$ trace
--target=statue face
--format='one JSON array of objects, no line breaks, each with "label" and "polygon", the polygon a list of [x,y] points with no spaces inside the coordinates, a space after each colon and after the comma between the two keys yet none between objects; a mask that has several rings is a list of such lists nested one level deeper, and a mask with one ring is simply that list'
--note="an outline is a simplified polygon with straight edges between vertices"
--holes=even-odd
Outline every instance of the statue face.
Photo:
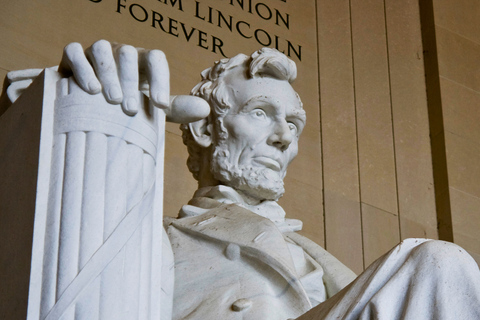
[{"label": "statue face", "polygon": [[232,107],[223,119],[223,124],[228,134],[227,138],[219,142],[214,151],[212,170],[215,176],[215,166],[220,166],[220,175],[217,179],[258,199],[276,200],[284,194],[283,179],[286,175],[287,167],[297,154],[299,136],[305,125],[305,113],[295,92],[288,82],[265,77],[261,78],[246,79],[243,75],[238,74],[230,76],[225,80],[230,92],[230,97],[229,101]]}]

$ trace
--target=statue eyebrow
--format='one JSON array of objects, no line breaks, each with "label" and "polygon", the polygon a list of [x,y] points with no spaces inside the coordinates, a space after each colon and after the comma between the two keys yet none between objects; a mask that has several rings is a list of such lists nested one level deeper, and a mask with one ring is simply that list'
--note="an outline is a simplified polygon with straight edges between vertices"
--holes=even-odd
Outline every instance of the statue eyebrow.
[{"label": "statue eyebrow", "polygon": [[243,108],[242,112],[252,111],[251,110],[257,107],[257,106],[253,104],[256,102],[262,102],[266,104],[262,107],[265,109],[275,109],[278,104],[275,100],[266,95],[264,95],[260,94],[252,97],[247,100],[243,106],[244,110]]},{"label": "statue eyebrow", "polygon": [[304,126],[306,123],[306,113],[304,109],[296,108],[292,114],[288,115],[287,116],[288,119],[290,119],[294,118],[300,120],[303,124]]},{"label": "statue eyebrow", "polygon": [[266,102],[273,102],[271,98],[266,95],[257,95],[252,97],[246,101],[245,106],[249,104],[253,101],[257,101],[258,100]]}]

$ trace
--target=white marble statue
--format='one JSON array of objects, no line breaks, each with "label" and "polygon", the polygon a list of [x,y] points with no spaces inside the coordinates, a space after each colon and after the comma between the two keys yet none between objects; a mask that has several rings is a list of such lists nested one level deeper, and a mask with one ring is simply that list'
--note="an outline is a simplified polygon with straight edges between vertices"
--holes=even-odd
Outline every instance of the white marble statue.
[{"label": "white marble statue", "polygon": [[[143,265],[137,268],[161,275],[161,319],[257,319],[261,320],[312,319],[480,319],[480,272],[476,263],[462,248],[447,242],[422,239],[406,239],[372,264],[358,277],[321,247],[295,232],[303,227],[300,221],[285,218],[285,212],[276,202],[284,193],[283,181],[288,166],[297,154],[298,144],[306,119],[300,98],[291,85],[296,77],[296,65],[279,51],[265,48],[249,56],[243,54],[216,62],[214,66],[202,72],[202,80],[192,91],[192,96],[169,97],[169,74],[165,56],[158,50],[146,50],[99,41],[84,52],[79,44],[67,45],[59,70],[67,76],[73,73],[80,90],[104,99],[132,119],[142,116],[139,88],[150,97],[151,103],[165,111],[168,120],[182,123],[183,138],[189,152],[188,166],[199,186],[192,200],[180,210],[178,218],[164,218],[164,226],[167,236],[163,237],[162,266],[150,264],[157,269],[151,270]],[[86,299],[80,295],[69,300],[76,310],[56,318],[50,314],[56,303],[52,297],[36,319],[158,319],[158,315],[138,311],[127,313],[121,299],[123,287],[117,285],[106,269],[102,269],[97,291]],[[28,74],[10,86],[9,97],[14,101],[21,93]],[[155,237],[140,231],[139,249],[143,252],[142,239]],[[148,146],[143,148],[143,163],[149,167]],[[153,286],[144,291],[135,291],[139,295],[147,295],[157,289]],[[89,311],[92,305],[104,312],[94,314]],[[140,224],[144,231],[154,219]],[[102,152],[101,147],[110,144],[98,144],[94,152]],[[102,290],[111,292],[102,301]],[[75,278],[76,268],[67,275]],[[108,265],[114,275],[118,268]],[[133,308],[141,309],[142,299]],[[148,186],[143,186],[144,194],[148,193]],[[111,309],[101,306],[111,303]],[[98,108],[111,108],[108,104]]]}]

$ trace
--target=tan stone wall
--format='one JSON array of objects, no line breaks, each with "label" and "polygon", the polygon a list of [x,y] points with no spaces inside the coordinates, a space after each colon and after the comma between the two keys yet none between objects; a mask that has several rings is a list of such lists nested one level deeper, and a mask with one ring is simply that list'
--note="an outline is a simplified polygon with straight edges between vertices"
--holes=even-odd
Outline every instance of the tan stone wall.
[{"label": "tan stone wall", "polygon": [[422,47],[418,3],[414,1],[357,0],[353,1],[318,1],[320,77],[325,215],[326,248],[358,272],[402,239],[409,237],[437,237],[436,220],[424,75]]},{"label": "tan stone wall", "polygon": [[443,116],[443,132],[439,133],[444,135],[448,176],[448,191],[450,199],[452,226],[454,242],[464,247],[480,262],[480,239],[478,232],[480,225],[480,149],[480,27],[480,2],[473,0],[463,0],[459,1],[445,0],[433,0],[436,40],[438,56],[439,77]]},{"label": "tan stone wall", "polygon": [[[303,135],[298,159],[293,163],[286,180],[287,193],[281,202],[290,217],[304,220],[304,234],[326,248],[355,271],[360,271],[402,239],[409,237],[438,237],[427,99],[419,6],[417,0],[257,0],[202,0],[196,1],[119,0],[32,1],[18,0],[4,3],[0,15],[0,77],[10,70],[57,65],[60,59],[63,45],[76,40],[86,46],[101,38],[142,47],[163,49],[170,59],[173,93],[187,93],[200,79],[199,72],[216,60],[241,52],[249,54],[271,38],[271,46],[288,52],[288,40],[295,49],[301,48],[301,60],[291,48],[290,54],[299,67],[299,76],[294,86],[301,96],[308,114],[308,123]],[[445,131],[455,240],[474,252],[480,252],[474,231],[479,222],[471,213],[480,207],[476,175],[478,123],[472,114],[478,102],[478,56],[478,32],[469,28],[478,17],[467,15],[472,21],[460,19],[464,11],[449,10],[449,1],[435,1],[443,104],[445,115]],[[185,165],[187,155],[177,126],[170,123],[167,127],[166,192],[166,214],[174,216],[181,205],[187,202],[197,186]],[[232,32],[223,21],[218,28],[218,11],[233,22]],[[474,0],[461,0],[466,12],[474,5]],[[276,14],[284,18],[289,20],[289,27]],[[163,17],[162,30],[159,24],[159,14]],[[223,42],[222,52],[219,48],[219,39]]]}]

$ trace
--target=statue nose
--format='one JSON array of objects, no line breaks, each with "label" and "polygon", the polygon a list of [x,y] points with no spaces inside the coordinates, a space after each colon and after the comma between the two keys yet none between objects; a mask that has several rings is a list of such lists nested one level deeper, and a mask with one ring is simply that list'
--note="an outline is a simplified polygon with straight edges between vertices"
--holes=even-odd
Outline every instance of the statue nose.
[{"label": "statue nose", "polygon": [[289,146],[293,140],[293,136],[291,132],[287,122],[283,120],[276,123],[274,132],[272,133],[268,139],[268,143],[271,145],[275,146],[281,150],[281,151],[285,151]]}]

